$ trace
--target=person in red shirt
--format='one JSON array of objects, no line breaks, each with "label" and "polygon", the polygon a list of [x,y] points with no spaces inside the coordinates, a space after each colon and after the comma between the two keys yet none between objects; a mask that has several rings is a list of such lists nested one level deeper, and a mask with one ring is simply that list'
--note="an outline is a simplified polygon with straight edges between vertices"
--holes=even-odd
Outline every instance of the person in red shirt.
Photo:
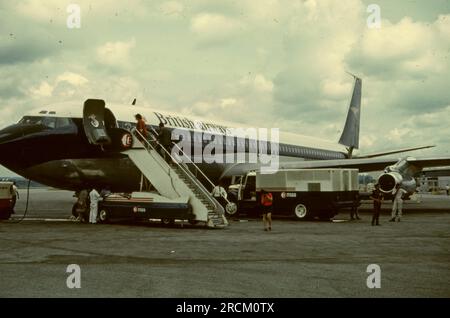
[{"label": "person in red shirt", "polygon": [[146,125],[144,120],[143,119],[141,114],[137,114],[136,113],[135,118],[137,121],[136,128],[142,136],[146,139],[148,138],[148,133]]},{"label": "person in red shirt", "polygon": [[267,231],[271,231],[272,223],[272,219],[271,217],[273,205],[273,197],[272,193],[261,190],[261,206],[263,218],[264,230]]}]

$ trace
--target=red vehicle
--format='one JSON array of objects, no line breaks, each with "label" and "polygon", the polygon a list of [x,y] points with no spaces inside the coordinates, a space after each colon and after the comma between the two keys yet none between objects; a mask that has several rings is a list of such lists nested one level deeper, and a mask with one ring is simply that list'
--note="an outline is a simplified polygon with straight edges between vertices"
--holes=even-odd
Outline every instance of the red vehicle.
[{"label": "red vehicle", "polygon": [[0,220],[5,220],[9,219],[13,211],[13,182],[0,182]]}]

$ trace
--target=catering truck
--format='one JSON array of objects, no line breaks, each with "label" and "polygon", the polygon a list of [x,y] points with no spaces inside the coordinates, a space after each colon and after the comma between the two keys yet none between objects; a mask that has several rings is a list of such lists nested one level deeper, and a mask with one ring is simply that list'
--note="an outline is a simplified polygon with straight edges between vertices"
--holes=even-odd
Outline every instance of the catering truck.
[{"label": "catering truck", "polygon": [[271,174],[265,174],[258,172],[251,172],[244,176],[236,176],[232,178],[232,182],[228,190],[228,199],[236,203],[238,207],[236,214],[244,212],[257,214],[262,190],[273,193],[273,214],[292,216],[302,220],[315,218],[326,219],[332,218],[342,209],[357,209],[360,204],[359,196],[358,169],[283,169]]}]

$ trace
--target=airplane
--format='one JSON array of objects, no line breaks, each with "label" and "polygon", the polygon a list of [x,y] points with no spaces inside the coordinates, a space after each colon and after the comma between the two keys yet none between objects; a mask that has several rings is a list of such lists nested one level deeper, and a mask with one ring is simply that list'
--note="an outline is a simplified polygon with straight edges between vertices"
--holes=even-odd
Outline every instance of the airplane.
[{"label": "airplane", "polygon": [[[103,99],[88,99],[82,104],[76,101],[49,105],[29,112],[17,123],[0,130],[0,164],[24,177],[55,188],[77,191],[88,188],[107,188],[115,192],[130,192],[139,190],[141,183],[141,173],[129,158],[121,152],[127,147],[131,146],[127,137],[136,125],[134,115],[139,112],[145,119],[150,133],[158,128],[159,123],[163,123],[173,132],[182,130],[194,141],[199,131],[203,137],[192,145],[204,151],[210,144],[211,135],[229,137],[232,142],[231,148],[234,155],[241,151],[248,155],[252,151],[276,149],[279,156],[279,168],[358,168],[360,172],[384,170],[379,180],[382,191],[391,192],[398,183],[412,194],[416,189],[413,175],[425,167],[443,166],[450,165],[450,158],[378,158],[385,155],[432,147],[432,146],[413,147],[357,156],[353,154],[354,149],[359,149],[359,138],[362,80],[354,75],[355,81],[351,100],[345,124],[339,143],[332,143],[315,138],[289,133],[280,133],[280,140],[272,144],[267,139],[235,136],[229,133],[234,124],[214,122],[203,118],[192,118],[147,107],[139,107],[135,105],[107,104]],[[260,162],[208,163],[204,160],[197,165],[213,182],[236,175],[241,175],[261,167]],[[195,161],[195,149],[192,149],[192,160]],[[225,153],[227,142],[222,143]]]}]

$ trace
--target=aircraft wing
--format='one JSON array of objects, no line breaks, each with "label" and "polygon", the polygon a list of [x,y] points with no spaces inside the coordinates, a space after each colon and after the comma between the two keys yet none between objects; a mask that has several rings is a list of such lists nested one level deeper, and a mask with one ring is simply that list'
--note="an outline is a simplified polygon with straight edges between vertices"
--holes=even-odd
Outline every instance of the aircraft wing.
[{"label": "aircraft wing", "polygon": [[371,158],[383,156],[393,154],[407,152],[417,150],[431,148],[436,146],[433,145],[430,145],[426,146],[421,146],[408,148],[398,149],[381,152],[376,153],[368,154],[355,155],[354,158],[360,158],[358,159],[367,158]]},{"label": "aircraft wing", "polygon": [[[311,168],[356,168],[363,172],[382,170],[387,166],[398,162],[399,158],[366,158],[362,159],[351,159],[331,160],[317,161],[319,160],[309,161],[292,162],[280,164],[284,168],[296,168],[300,169]],[[406,160],[411,164],[419,168],[448,166],[450,164],[450,157],[441,157],[419,158],[407,157]]]},{"label": "aircraft wing", "polygon": [[450,176],[450,167],[443,167],[439,168],[427,168],[423,169],[419,174],[418,172],[418,176],[429,177],[437,177]]},{"label": "aircraft wing", "polygon": [[[308,169],[331,168],[352,168],[359,169],[360,172],[365,172],[383,170],[388,166],[398,162],[400,158],[366,158],[362,159],[350,159],[328,160],[309,160],[299,161],[279,162],[279,169]],[[419,158],[407,157],[406,160],[411,164],[419,168],[434,167],[450,166],[450,157],[441,157]],[[237,163],[223,172],[222,177],[236,175],[240,175],[252,170],[260,170],[263,166],[268,170],[268,165],[263,165],[259,163]]]}]

